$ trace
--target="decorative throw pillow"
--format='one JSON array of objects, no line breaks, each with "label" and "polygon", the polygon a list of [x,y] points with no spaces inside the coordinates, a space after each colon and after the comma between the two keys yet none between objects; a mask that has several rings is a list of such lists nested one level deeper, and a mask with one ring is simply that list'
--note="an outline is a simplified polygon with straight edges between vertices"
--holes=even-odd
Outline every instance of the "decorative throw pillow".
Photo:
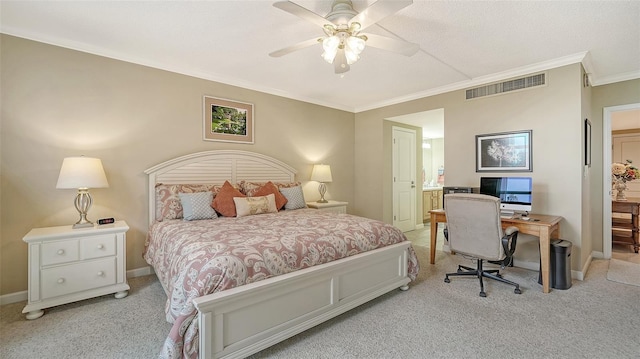
[{"label": "decorative throw pillow", "polygon": [[183,217],[183,210],[178,193],[212,192],[214,197],[219,190],[221,186],[212,184],[164,184],[160,183],[155,186],[156,208],[156,220],[161,221],[167,219],[179,219]]},{"label": "decorative throw pillow", "polygon": [[[255,192],[259,190],[263,186],[267,183],[265,182],[260,182],[244,181],[244,180],[239,183],[240,191],[248,196],[255,196]],[[299,182],[272,182],[278,189],[287,188],[296,186],[300,186],[302,184]]]},{"label": "decorative throw pillow", "polygon": [[266,196],[246,197],[234,197],[233,200],[235,203],[235,208],[237,212],[237,217],[241,217],[251,215],[255,215],[269,213],[276,213],[279,211],[276,207],[275,196],[274,194],[270,194]]},{"label": "decorative throw pillow", "polygon": [[287,202],[287,198],[283,195],[281,193],[277,187],[273,183],[269,181],[259,189],[253,193],[252,197],[266,196],[269,194],[274,194],[275,198],[276,208],[279,210],[283,208]]},{"label": "decorative throw pillow", "polygon": [[183,219],[187,221],[217,218],[217,215],[215,211],[211,206],[213,196],[213,192],[200,192],[196,193],[179,193],[180,198],[183,211]]},{"label": "decorative throw pillow", "polygon": [[281,187],[280,192],[287,198],[287,202],[285,205],[285,209],[288,210],[307,208],[306,204],[301,186],[294,186],[296,187],[282,188]]},{"label": "decorative throw pillow", "polygon": [[247,197],[235,188],[226,180],[225,182],[220,190],[213,200],[211,206],[219,213],[226,217],[236,217],[236,211],[235,204],[233,198],[236,197]]}]

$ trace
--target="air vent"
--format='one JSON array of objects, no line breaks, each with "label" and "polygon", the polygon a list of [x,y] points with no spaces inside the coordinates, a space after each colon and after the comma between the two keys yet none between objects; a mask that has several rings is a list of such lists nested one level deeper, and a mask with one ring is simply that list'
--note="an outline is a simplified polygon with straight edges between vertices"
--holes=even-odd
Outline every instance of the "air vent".
[{"label": "air vent", "polygon": [[537,86],[545,85],[546,82],[545,73],[536,75],[488,85],[472,89],[466,90],[466,98],[467,100],[481,97],[494,95],[512,91],[524,89]]}]

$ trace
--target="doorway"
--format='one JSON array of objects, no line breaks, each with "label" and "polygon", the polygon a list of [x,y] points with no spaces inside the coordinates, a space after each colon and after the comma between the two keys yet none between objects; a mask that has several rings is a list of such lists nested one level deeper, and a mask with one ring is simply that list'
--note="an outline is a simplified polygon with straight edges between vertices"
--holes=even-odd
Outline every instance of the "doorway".
[{"label": "doorway", "polygon": [[[417,213],[421,214],[416,220],[414,227],[419,228],[428,223],[428,207],[426,212],[424,206],[424,195],[423,190],[430,190],[441,188],[444,183],[444,108],[430,110],[393,117],[384,119],[389,121],[421,128],[422,130],[416,137],[422,140],[417,149],[417,154],[418,161],[415,181],[416,189],[416,200],[414,204]],[[441,203],[441,199],[437,201]]]},{"label": "doorway", "polygon": [[[612,255],[611,209],[611,196],[613,195],[611,177],[611,168],[610,164],[613,157],[613,142],[612,129],[618,127],[614,127],[614,119],[619,114],[629,112],[640,113],[640,103],[608,107],[603,108],[603,186],[602,193],[605,194],[603,201],[603,255],[604,259],[610,259]],[[640,128],[640,124],[630,125],[636,128]]]}]

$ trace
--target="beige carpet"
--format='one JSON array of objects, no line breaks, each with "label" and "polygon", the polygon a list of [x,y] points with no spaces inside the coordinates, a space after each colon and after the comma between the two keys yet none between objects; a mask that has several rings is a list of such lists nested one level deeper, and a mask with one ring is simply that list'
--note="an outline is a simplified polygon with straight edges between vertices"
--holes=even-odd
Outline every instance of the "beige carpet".
[{"label": "beige carpet", "polygon": [[609,266],[606,278],[611,281],[627,284],[638,286],[640,286],[640,264],[633,263],[625,261],[612,258],[609,263]]},{"label": "beige carpet", "polygon": [[[251,359],[357,359],[361,358],[400,359],[516,358],[521,359],[566,359],[637,358],[640,351],[638,328],[640,287],[613,282],[606,279],[609,260],[594,259],[583,281],[574,281],[570,290],[554,290],[544,295],[537,281],[537,272],[515,267],[504,270],[505,277],[520,283],[523,293],[517,296],[510,287],[493,281],[486,281],[487,298],[480,298],[478,280],[459,278],[448,284],[443,281],[445,273],[455,270],[458,264],[471,264],[461,256],[452,256],[437,250],[435,264],[429,264],[429,247],[415,246],[421,266],[418,279],[411,283],[408,291],[395,290],[256,354]],[[27,321],[21,311],[26,301],[0,306],[0,359],[139,359],[156,358],[171,326],[164,318],[165,294],[155,275],[128,279],[132,290],[126,298],[116,299],[109,295],[47,309],[44,316],[36,320]]]}]

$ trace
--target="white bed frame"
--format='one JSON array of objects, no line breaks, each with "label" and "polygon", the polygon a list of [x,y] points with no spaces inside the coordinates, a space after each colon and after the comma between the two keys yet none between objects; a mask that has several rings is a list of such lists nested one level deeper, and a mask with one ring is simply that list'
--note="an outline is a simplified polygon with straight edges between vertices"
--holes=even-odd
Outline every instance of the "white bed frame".
[{"label": "white bed frame", "polygon": [[[397,244],[336,261],[197,298],[194,302],[198,312],[200,336],[199,352],[200,358],[243,358],[277,343],[397,288],[407,290],[409,281],[407,265],[409,241]],[[155,221],[155,187],[157,183],[173,184],[182,183],[223,183],[227,180],[234,184],[242,180],[293,182],[296,171],[291,167],[271,157],[251,152],[231,150],[220,150],[195,153],[167,161],[146,170],[149,181],[149,224]]]}]

